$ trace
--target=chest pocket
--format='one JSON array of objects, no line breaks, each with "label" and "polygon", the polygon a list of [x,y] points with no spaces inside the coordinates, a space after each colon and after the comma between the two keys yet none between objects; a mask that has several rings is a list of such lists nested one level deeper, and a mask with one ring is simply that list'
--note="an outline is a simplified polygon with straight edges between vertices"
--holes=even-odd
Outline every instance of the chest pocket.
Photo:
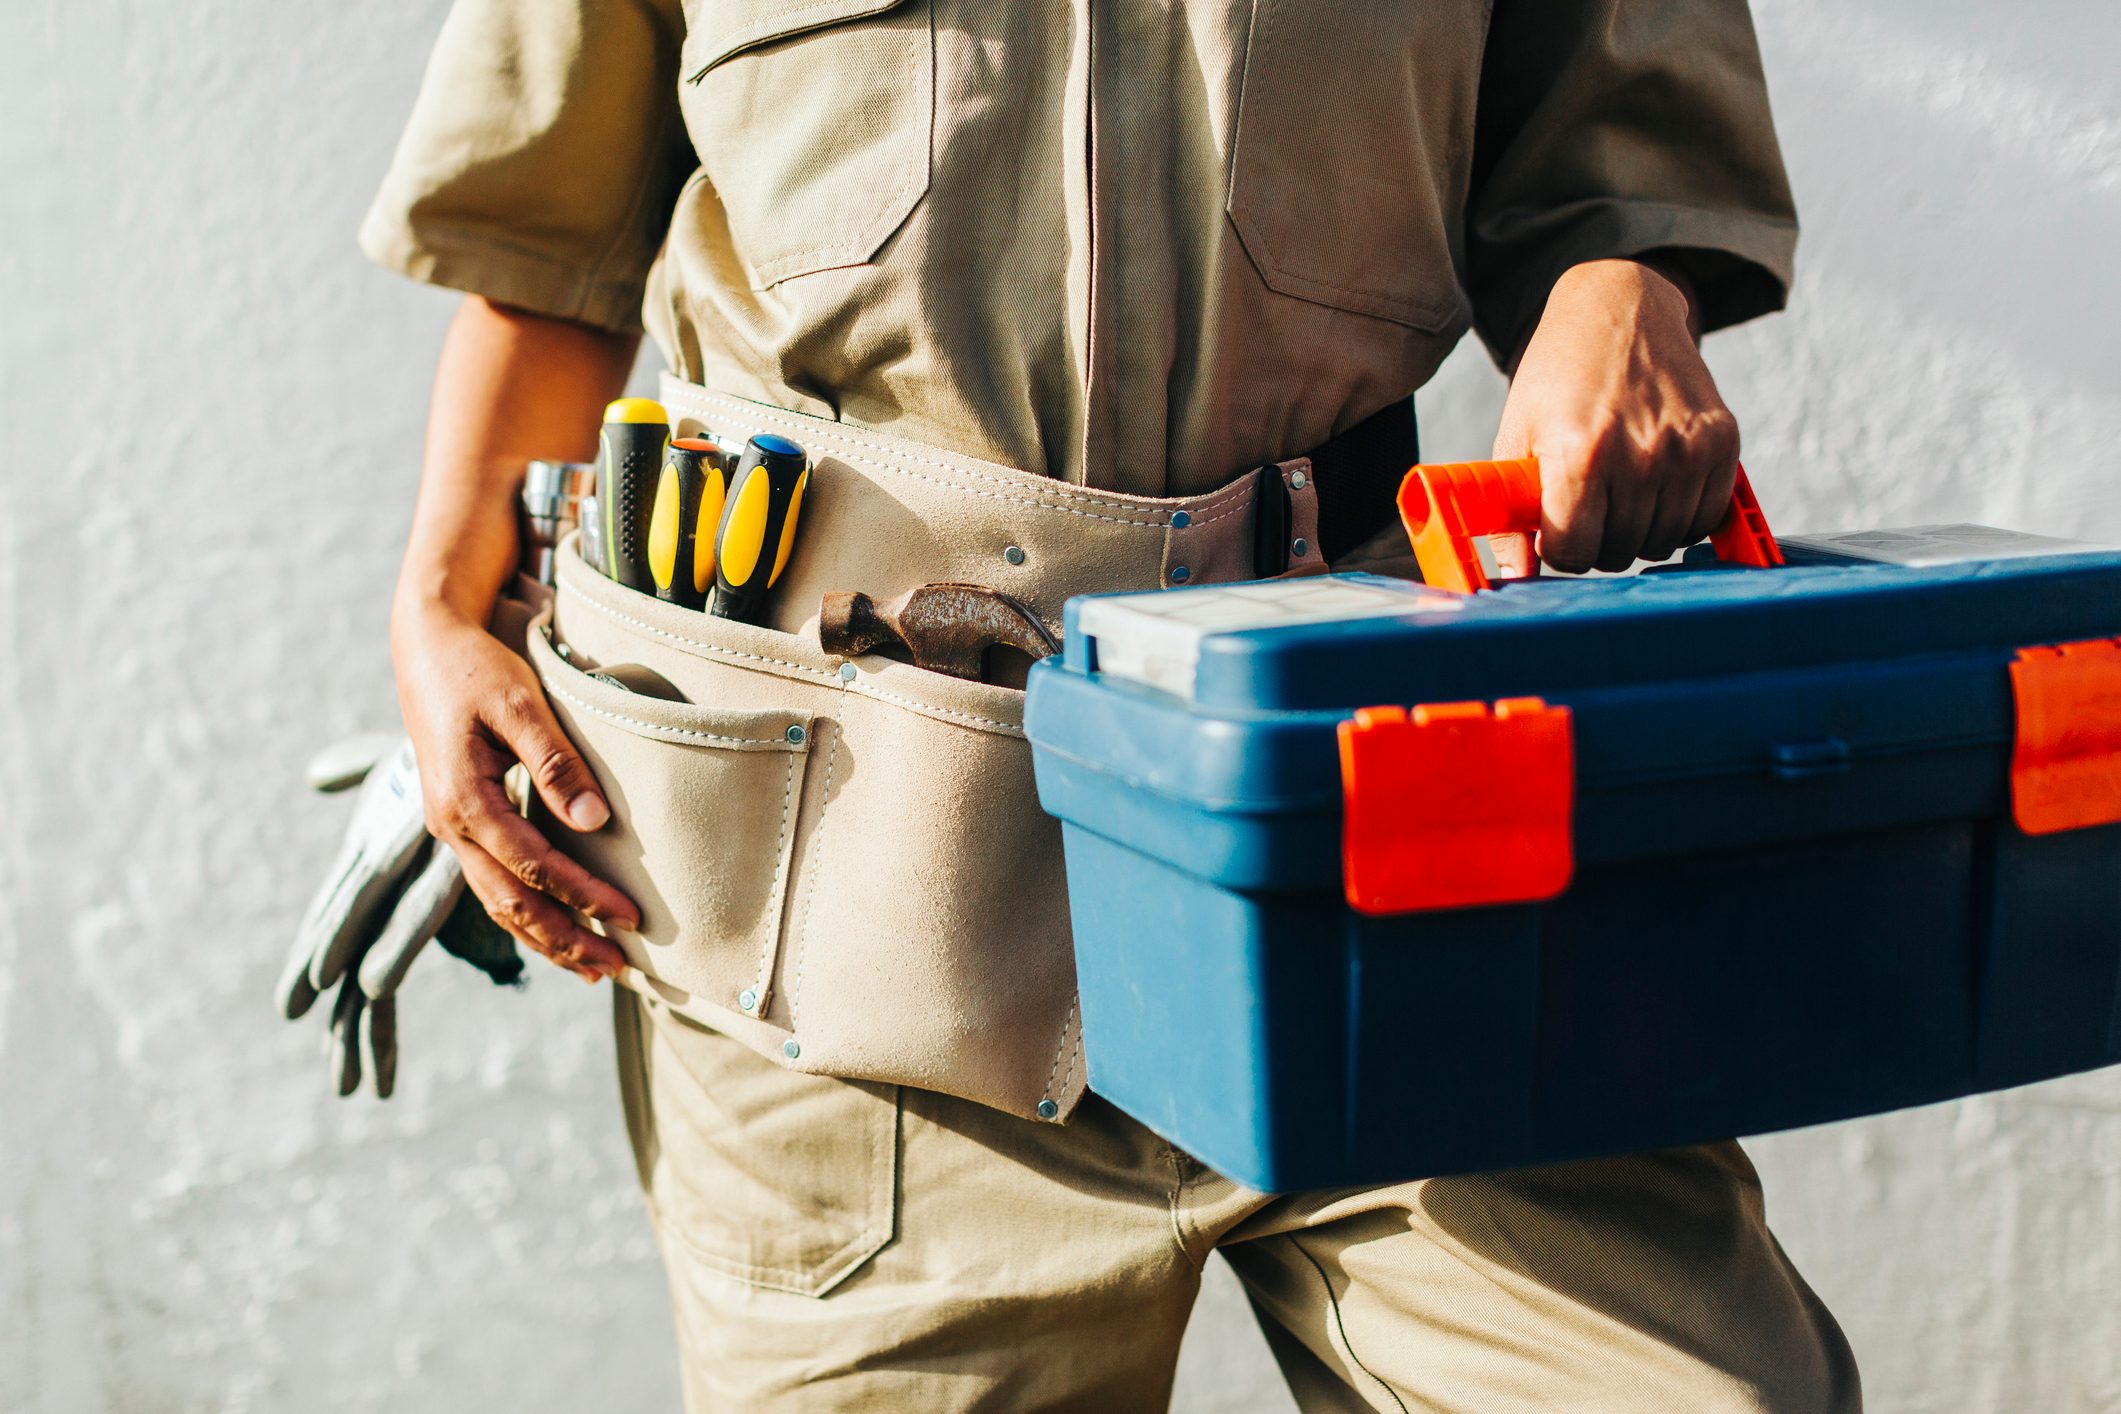
[{"label": "chest pocket", "polygon": [[1250,258],[1269,287],[1285,295],[1392,321],[1432,334],[1460,320],[1465,309],[1452,260],[1467,168],[1487,7],[1483,0],[1429,0],[1413,5],[1369,0],[1256,0],[1246,52],[1230,175],[1228,211]]},{"label": "chest pocket", "polygon": [[759,289],[813,271],[866,263],[905,220],[928,190],[935,86],[930,0],[695,0],[687,6],[685,119],[703,171],[722,204],[734,246]]}]

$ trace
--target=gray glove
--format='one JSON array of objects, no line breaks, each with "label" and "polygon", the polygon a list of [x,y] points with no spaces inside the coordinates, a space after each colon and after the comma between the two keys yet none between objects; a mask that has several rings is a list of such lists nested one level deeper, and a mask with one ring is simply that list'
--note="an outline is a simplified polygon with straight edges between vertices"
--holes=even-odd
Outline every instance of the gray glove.
[{"label": "gray glove", "polygon": [[339,1095],[358,1090],[365,1070],[378,1097],[388,1097],[394,1086],[396,1055],[395,992],[430,938],[479,967],[497,982],[515,982],[523,969],[512,938],[491,921],[467,891],[456,856],[426,832],[417,768],[409,739],[366,733],[335,744],[313,758],[306,774],[311,787],[327,794],[360,786],[353,818],[327,877],[306,911],[279,982],[278,993],[285,1016],[298,1019],[336,985],[327,1042]]}]

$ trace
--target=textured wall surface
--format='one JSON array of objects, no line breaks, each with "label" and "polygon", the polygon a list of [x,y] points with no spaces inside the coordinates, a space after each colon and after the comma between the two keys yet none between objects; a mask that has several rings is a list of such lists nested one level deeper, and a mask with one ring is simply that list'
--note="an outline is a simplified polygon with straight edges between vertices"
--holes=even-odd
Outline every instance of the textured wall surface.
[{"label": "textured wall surface", "polygon": [[[430,959],[408,988],[401,1095],[387,1105],[329,1100],[313,1028],[280,1024],[267,1001],[283,938],[336,839],[344,806],[300,798],[300,763],[319,742],[394,718],[383,636],[386,592],[408,512],[427,374],[449,301],[364,268],[350,235],[409,101],[443,0],[378,0],[348,6],[13,0],[0,13],[0,400],[9,433],[0,567],[0,1408],[12,1413],[669,1409],[676,1391],[659,1274],[617,1120],[602,995],[554,974],[511,996]],[[2121,541],[2121,121],[2121,18],[2110,0],[1759,0],[1760,28],[1807,226],[1795,312],[1713,342],[1713,362],[1746,427],[1749,465],[1780,526],[1820,528],[1958,518]],[[2121,1411],[2121,1074],[1759,1141],[1772,1212],[1789,1248],[1850,1329],[1879,1411]],[[1226,1271],[1218,1270],[1186,1351],[1179,1408],[1232,1413],[1288,1407]],[[1501,396],[1494,374],[1464,355],[1421,400],[1433,453],[1483,453]]]}]

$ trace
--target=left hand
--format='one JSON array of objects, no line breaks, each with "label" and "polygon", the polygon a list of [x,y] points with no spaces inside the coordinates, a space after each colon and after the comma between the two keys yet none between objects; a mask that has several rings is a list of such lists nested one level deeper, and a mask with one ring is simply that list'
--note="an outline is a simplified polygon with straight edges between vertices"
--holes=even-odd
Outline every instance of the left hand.
[{"label": "left hand", "polygon": [[[1600,260],[1573,267],[1557,282],[1516,369],[1493,451],[1497,460],[1538,457],[1543,498],[1537,558],[1560,572],[1622,571],[1639,559],[1662,560],[1708,535],[1723,518],[1731,500],[1739,453],[1739,430],[1698,350],[1689,295],[1674,280],[1635,260]],[[1506,576],[1537,573],[1529,536],[1498,536],[1493,543],[1498,564]]]}]

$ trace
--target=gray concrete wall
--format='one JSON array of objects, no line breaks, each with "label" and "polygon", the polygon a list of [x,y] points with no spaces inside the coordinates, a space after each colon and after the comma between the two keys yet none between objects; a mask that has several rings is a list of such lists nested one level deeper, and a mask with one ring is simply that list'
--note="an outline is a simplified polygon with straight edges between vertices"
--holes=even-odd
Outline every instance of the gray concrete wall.
[{"label": "gray concrete wall", "polygon": [[[601,997],[555,975],[509,996],[444,965],[423,966],[407,996],[403,1090],[389,1105],[328,1100],[311,1030],[277,1023],[266,1000],[283,940],[342,824],[340,808],[299,799],[299,763],[322,740],[393,719],[383,632],[386,594],[409,508],[428,372],[448,300],[365,269],[349,238],[411,96],[442,0],[334,6],[17,1],[0,8],[0,366],[7,460],[0,512],[0,938],[0,1408],[17,1412],[667,1409],[676,1391],[659,1276],[616,1119]],[[1767,504],[1788,529],[1964,518],[2121,542],[2121,279],[2121,15],[2108,0],[1760,0],[1761,30],[1807,227],[1796,312],[1713,342]],[[1758,1142],[1772,1213],[1790,1249],[1851,1330],[1879,1411],[2121,1411],[2121,1078],[2111,1074]],[[1186,1352],[1180,1408],[1231,1413],[1287,1407],[1225,1272],[1217,1271]],[[1422,400],[1433,453],[1483,453],[1501,390],[1467,355]]]}]

